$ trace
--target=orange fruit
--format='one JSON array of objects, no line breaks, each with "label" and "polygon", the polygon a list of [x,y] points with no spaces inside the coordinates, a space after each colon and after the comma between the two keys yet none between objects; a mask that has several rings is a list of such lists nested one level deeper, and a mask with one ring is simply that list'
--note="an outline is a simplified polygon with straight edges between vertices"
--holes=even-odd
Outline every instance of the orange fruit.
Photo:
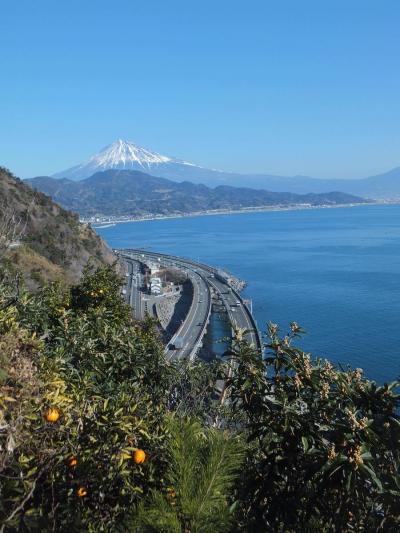
[{"label": "orange fruit", "polygon": [[67,463],[70,468],[77,466],[78,461],[76,457],[75,456],[71,456],[68,460]]},{"label": "orange fruit", "polygon": [[77,496],[81,498],[87,496],[88,492],[87,488],[84,486],[79,486],[76,492]]},{"label": "orange fruit", "polygon": [[45,414],[44,415],[47,422],[56,423],[60,416],[60,411],[56,408],[48,408],[45,412]]},{"label": "orange fruit", "polygon": [[137,464],[141,464],[145,462],[146,458],[146,453],[141,449],[137,449],[133,454],[133,459],[136,465]]},{"label": "orange fruit", "polygon": [[167,489],[167,498],[168,500],[172,500],[176,498],[176,494],[175,490],[171,487],[170,487],[168,488]]}]

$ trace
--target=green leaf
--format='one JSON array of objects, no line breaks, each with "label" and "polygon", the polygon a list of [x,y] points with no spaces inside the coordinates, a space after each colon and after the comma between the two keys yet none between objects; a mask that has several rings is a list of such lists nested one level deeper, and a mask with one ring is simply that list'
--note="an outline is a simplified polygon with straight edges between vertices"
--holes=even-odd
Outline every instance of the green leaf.
[{"label": "green leaf", "polygon": [[308,441],[306,437],[302,436],[301,438],[303,447],[305,453],[307,453],[308,449],[309,449],[309,445]]},{"label": "green leaf", "polygon": [[369,478],[370,476],[377,487],[379,491],[382,491],[383,489],[381,481],[380,481],[375,472],[372,468],[364,464],[359,464],[359,469],[363,472],[369,474]]}]

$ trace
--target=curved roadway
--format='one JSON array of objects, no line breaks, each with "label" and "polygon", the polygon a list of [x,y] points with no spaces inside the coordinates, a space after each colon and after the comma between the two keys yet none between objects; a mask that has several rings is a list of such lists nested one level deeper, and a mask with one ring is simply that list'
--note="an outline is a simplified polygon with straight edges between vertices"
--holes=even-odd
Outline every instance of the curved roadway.
[{"label": "curved roadway", "polygon": [[[236,327],[247,331],[245,338],[259,350],[262,345],[260,335],[254,318],[240,296],[218,273],[217,269],[185,258],[142,250],[124,250],[117,252],[128,262],[145,262],[149,260],[153,262],[158,262],[165,266],[173,266],[186,272],[193,285],[193,299],[189,312],[178,331],[174,335],[166,349],[167,355],[172,358],[194,357],[201,343],[207,327],[211,311],[211,289],[218,294],[226,309],[232,327]],[[173,349],[173,344],[177,337],[181,338],[183,342],[182,348]]]},{"label": "curved roadway", "polygon": [[[130,270],[133,264],[139,262],[145,263],[149,261],[158,263],[163,266],[174,266],[184,271],[191,282],[193,287],[193,296],[191,305],[188,313],[182,323],[169,342],[166,348],[166,355],[171,358],[193,358],[200,347],[209,322],[211,311],[211,293],[209,285],[201,274],[188,265],[174,261],[160,254],[149,254],[143,251],[127,250],[120,254],[127,264]],[[178,339],[181,344],[175,348],[175,344]],[[135,293],[140,294],[139,289]]]}]

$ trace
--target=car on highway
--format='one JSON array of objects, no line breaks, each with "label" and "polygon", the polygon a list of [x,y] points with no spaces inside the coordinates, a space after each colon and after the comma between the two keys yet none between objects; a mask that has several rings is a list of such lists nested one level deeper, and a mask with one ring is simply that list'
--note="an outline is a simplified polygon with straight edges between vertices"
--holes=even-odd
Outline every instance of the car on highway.
[{"label": "car on highway", "polygon": [[184,339],[181,337],[176,337],[173,343],[170,344],[171,348],[176,350],[179,349],[183,348],[184,343]]}]

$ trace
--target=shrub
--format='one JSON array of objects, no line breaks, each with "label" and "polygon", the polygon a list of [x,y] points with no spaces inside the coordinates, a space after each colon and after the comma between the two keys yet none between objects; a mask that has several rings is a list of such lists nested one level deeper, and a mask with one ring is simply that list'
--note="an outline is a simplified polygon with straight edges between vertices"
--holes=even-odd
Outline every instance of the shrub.
[{"label": "shrub", "polygon": [[[63,291],[59,285],[51,285],[34,297],[23,292],[17,304],[0,313],[1,349],[3,361],[3,380],[1,384],[0,517],[9,531],[22,528],[36,531],[65,530],[109,531],[113,529],[127,510],[137,503],[141,495],[159,487],[163,464],[162,453],[165,437],[164,418],[170,371],[152,324],[133,323],[129,310],[119,296],[119,281],[109,267],[93,273],[87,272],[80,284],[69,291]],[[149,459],[144,465],[135,465],[131,454],[139,447],[145,449]],[[44,416],[49,408],[58,411],[59,418]],[[71,467],[70,458],[75,458],[76,464]]]},{"label": "shrub", "polygon": [[339,371],[329,362],[318,359],[313,361],[309,355],[291,346],[293,339],[301,333],[299,326],[293,322],[290,333],[281,339],[275,325],[269,325],[268,355],[262,360],[242,339],[235,339],[232,354],[237,364],[237,370],[229,384],[231,408],[240,412],[240,421],[246,434],[249,447],[245,470],[240,479],[239,495],[241,527],[248,531],[295,532],[324,531],[398,531],[400,526],[399,509],[400,485],[399,469],[400,449],[400,425],[396,410],[398,405],[397,382],[380,386],[363,378],[361,369]]}]

